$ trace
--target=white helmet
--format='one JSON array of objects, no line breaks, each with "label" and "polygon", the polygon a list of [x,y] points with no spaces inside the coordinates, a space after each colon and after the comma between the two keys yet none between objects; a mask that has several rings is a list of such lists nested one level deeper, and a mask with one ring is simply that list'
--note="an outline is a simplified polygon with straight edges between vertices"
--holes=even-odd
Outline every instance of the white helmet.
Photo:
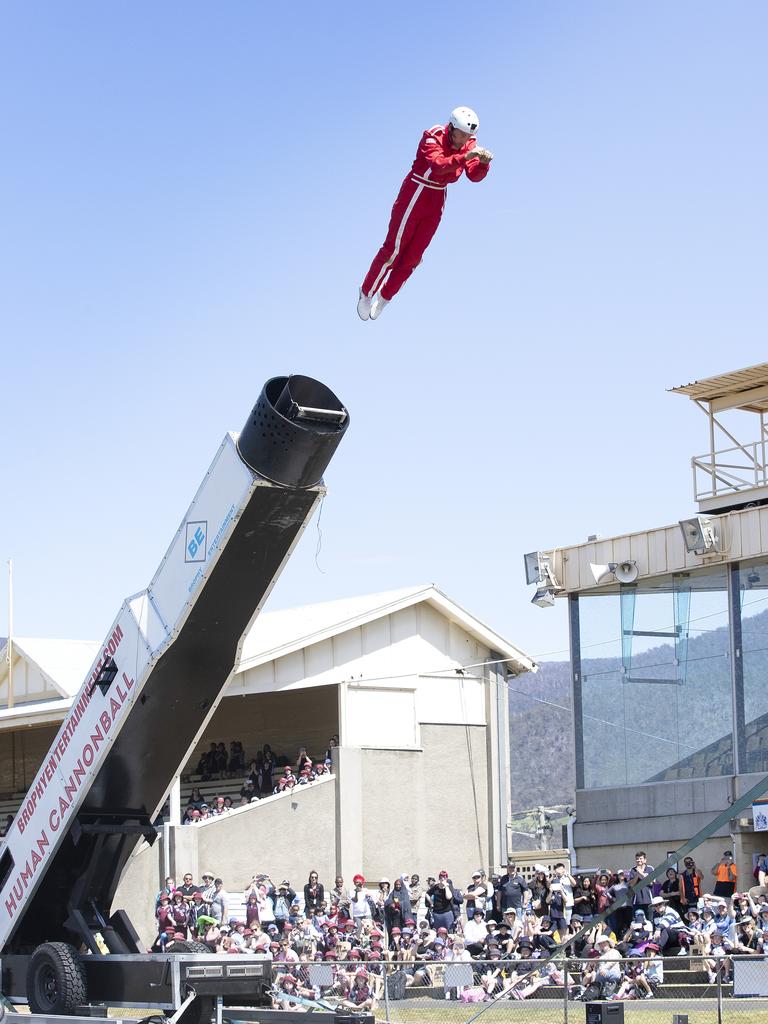
[{"label": "white helmet", "polygon": [[461,131],[474,135],[479,127],[479,120],[477,114],[471,109],[465,106],[461,106],[454,109],[450,116],[450,124]]}]

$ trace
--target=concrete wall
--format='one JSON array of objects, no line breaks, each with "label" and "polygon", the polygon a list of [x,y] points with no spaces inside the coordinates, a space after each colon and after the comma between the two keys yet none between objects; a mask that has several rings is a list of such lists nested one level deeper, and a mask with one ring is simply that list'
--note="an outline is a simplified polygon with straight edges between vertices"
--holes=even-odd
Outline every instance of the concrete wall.
[{"label": "concrete wall", "polygon": [[188,772],[195,769],[201,751],[208,749],[211,741],[224,741],[228,748],[230,740],[240,739],[243,743],[247,758],[253,756],[265,743],[269,743],[276,754],[284,754],[295,764],[299,745],[306,746],[310,756],[323,756],[326,750],[330,736],[338,734],[338,686],[322,686],[307,689],[239,696],[227,696],[220,704],[187,766]]},{"label": "concrete wall", "polygon": [[421,725],[422,751],[363,750],[361,754],[363,799],[367,810],[362,820],[363,840],[363,870],[367,878],[392,877],[405,871],[421,873],[422,878],[446,868],[457,884],[465,885],[479,865],[488,866],[488,795],[485,727],[469,726]]},{"label": "concrete wall", "polygon": [[[303,887],[311,870],[315,869],[326,886],[332,887],[335,874],[335,836],[336,832],[335,781],[331,779],[306,788],[296,789],[288,796],[273,797],[237,811],[210,825],[185,827],[187,831],[198,833],[198,868],[208,870],[222,878],[227,889],[242,891],[256,872],[267,872],[276,883],[285,878],[290,880],[295,888]],[[177,877],[193,867],[176,862]]]},{"label": "concrete wall", "polygon": [[119,909],[126,910],[145,948],[149,948],[157,936],[156,920],[154,914],[155,897],[164,883],[165,874],[164,869],[163,840],[160,836],[151,847],[144,842],[129,861],[124,871],[113,902],[112,911]]},{"label": "concrete wall", "polygon": [[[644,850],[654,866],[666,859],[667,854],[700,831],[733,801],[733,779],[728,776],[703,780],[686,780],[593,790],[578,790],[576,796],[576,822],[573,829],[577,864],[583,867],[605,866],[619,868],[632,867],[636,850]],[[692,855],[705,874],[705,888],[709,888],[709,870],[720,858],[724,850],[733,847],[727,822]],[[751,872],[751,865],[736,862],[740,870]]]},{"label": "concrete wall", "polygon": [[[240,895],[255,872],[267,872],[276,883],[287,877],[297,890],[303,887],[311,870],[317,870],[323,883],[330,888],[335,878],[335,779],[331,778],[285,796],[273,797],[241,809],[208,825],[169,827],[163,830],[169,840],[168,872],[178,883],[188,870],[198,883],[204,869],[222,878],[227,890]],[[166,877],[163,840],[161,836],[152,847],[143,844],[129,862],[121,880],[112,909],[126,909],[145,946],[150,946],[157,934],[154,913],[154,900]]]}]

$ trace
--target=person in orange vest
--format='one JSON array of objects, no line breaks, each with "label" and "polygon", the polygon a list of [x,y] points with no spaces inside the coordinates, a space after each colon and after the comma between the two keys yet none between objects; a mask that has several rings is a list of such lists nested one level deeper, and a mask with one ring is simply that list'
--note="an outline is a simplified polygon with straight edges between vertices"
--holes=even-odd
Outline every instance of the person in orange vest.
[{"label": "person in orange vest", "polygon": [[714,891],[714,896],[729,897],[735,893],[738,872],[737,868],[733,861],[732,851],[726,850],[721,859],[712,869],[712,874],[716,880]]}]

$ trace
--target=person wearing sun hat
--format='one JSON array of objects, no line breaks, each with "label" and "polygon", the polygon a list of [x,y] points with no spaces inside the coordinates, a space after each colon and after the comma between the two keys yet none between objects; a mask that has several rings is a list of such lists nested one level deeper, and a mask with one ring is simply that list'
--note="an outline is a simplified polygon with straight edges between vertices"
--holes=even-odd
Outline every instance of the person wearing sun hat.
[{"label": "person wearing sun hat", "polygon": [[372,896],[365,884],[366,880],[362,874],[358,873],[353,878],[353,889],[350,899],[350,905],[351,917],[359,933],[365,923],[371,921],[373,913],[374,905]]}]

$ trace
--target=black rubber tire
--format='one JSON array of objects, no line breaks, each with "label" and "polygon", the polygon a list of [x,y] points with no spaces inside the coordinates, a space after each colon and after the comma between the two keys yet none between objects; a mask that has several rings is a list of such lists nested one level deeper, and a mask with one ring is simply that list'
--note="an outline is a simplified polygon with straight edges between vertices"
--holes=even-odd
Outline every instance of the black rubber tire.
[{"label": "black rubber tire", "polygon": [[211,950],[207,944],[194,940],[178,940],[169,944],[166,948],[167,952],[192,952],[210,954]]},{"label": "black rubber tire", "polygon": [[197,996],[179,1019],[179,1024],[212,1024],[212,1020],[215,1006],[215,1001],[213,997],[209,996]]},{"label": "black rubber tire", "polygon": [[38,946],[32,955],[27,972],[26,982],[27,996],[31,1013],[58,1015],[72,1015],[77,1007],[85,1005],[87,998],[87,988],[85,971],[77,951],[69,944],[58,942],[49,942]]}]

